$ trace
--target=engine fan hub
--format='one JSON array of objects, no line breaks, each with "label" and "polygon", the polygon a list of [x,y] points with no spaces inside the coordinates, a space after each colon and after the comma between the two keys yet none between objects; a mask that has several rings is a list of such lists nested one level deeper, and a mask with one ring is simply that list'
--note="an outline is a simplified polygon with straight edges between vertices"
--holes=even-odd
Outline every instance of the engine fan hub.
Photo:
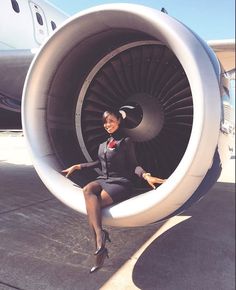
[{"label": "engine fan hub", "polygon": [[135,113],[130,110],[127,113],[127,118],[129,121],[129,114],[134,115],[134,119],[137,121],[137,125],[133,128],[129,128],[129,122],[125,127],[124,132],[125,130],[126,135],[131,137],[133,141],[138,142],[148,141],[153,139],[158,135],[162,128],[164,123],[164,114],[163,109],[158,99],[151,95],[146,93],[137,93],[127,99],[127,105],[124,106],[135,104],[134,109]]}]

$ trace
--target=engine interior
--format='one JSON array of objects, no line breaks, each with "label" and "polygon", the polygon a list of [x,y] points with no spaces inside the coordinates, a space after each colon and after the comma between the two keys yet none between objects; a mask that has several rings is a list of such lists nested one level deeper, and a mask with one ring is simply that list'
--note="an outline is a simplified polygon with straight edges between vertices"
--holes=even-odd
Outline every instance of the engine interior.
[{"label": "engine interior", "polygon": [[[74,47],[67,56],[63,59],[54,76],[52,85],[48,94],[47,119],[48,132],[53,149],[63,168],[75,163],[76,161],[81,162],[96,160],[99,144],[107,139],[107,135],[102,124],[102,115],[104,111],[111,108],[122,109],[126,111],[127,117],[124,122],[124,130],[126,135],[131,136],[135,144],[135,148],[138,161],[147,171],[162,178],[168,178],[177,167],[187,147],[191,132],[193,117],[193,104],[191,90],[188,80],[183,68],[177,58],[167,46],[145,34],[130,30],[116,30],[103,32],[82,42],[79,46]],[[136,179],[137,187],[145,185]],[[91,180],[95,175],[91,173]]]}]

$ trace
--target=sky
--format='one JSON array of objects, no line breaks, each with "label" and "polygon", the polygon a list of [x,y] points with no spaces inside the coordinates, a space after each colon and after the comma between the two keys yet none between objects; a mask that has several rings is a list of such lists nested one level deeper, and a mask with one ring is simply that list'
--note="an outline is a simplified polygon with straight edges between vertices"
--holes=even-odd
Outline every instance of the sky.
[{"label": "sky", "polygon": [[202,38],[205,40],[211,40],[230,39],[235,38],[235,0],[138,0],[134,1],[130,0],[126,1],[92,0],[88,1],[82,0],[47,0],[51,3],[70,15],[72,15],[82,10],[95,6],[103,4],[120,3],[133,3],[145,5],[159,10],[163,7],[167,10],[168,14],[182,22],[198,34]]}]

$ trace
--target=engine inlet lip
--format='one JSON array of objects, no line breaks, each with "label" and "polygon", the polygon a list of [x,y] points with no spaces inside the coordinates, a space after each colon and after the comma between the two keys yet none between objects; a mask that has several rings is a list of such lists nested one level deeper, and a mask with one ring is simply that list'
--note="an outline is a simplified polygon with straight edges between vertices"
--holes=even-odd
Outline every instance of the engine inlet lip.
[{"label": "engine inlet lip", "polygon": [[212,157],[217,145],[220,125],[220,95],[218,83],[219,78],[213,64],[216,60],[204,45],[202,40],[195,35],[190,29],[176,20],[165,14],[145,6],[121,3],[123,4],[108,4],[81,12],[70,19],[59,29],[55,31],[51,38],[42,46],[33,61],[27,75],[22,98],[22,124],[27,143],[32,155],[33,163],[40,177],[49,190],[64,203],[79,212],[86,214],[86,210],[82,190],[74,186],[73,182],[60,175],[61,165],[55,156],[49,137],[46,111],[52,83],[57,71],[72,49],[77,46],[85,39],[108,29],[129,28],[141,31],[161,40],[169,47],[179,60],[187,75],[192,91],[194,107],[193,129],[187,150],[176,171],[172,175],[165,184],[158,188],[158,195],[154,190],[146,193],[142,196],[104,209],[103,216],[105,224],[116,226],[139,226],[149,224],[161,219],[173,212],[191,197],[193,192],[203,180],[204,176],[211,165]]}]

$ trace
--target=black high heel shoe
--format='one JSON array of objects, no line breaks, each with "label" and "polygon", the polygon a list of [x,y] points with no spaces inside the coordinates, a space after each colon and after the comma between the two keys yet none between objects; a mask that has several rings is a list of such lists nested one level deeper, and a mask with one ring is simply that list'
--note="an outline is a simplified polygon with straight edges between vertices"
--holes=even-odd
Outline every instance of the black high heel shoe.
[{"label": "black high heel shoe", "polygon": [[105,260],[105,258],[109,258],[108,253],[108,252],[107,248],[103,248],[102,252],[101,250],[96,256],[95,266],[94,266],[90,269],[90,273],[93,273],[100,269],[103,265]]},{"label": "black high heel shoe", "polygon": [[106,230],[102,230],[102,243],[100,247],[96,249],[95,253],[93,254],[95,255],[99,254],[105,247],[106,241],[112,242],[111,241],[111,240],[109,236],[109,234]]}]

